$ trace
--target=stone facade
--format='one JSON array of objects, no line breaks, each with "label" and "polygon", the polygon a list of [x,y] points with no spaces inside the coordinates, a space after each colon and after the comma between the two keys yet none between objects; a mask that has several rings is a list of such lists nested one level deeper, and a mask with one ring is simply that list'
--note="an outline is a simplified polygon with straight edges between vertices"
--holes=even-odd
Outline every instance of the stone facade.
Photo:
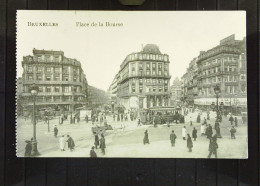
[{"label": "stone facade", "polygon": [[64,56],[64,52],[60,51],[46,50],[41,50],[33,49],[33,56],[29,55],[23,57],[22,65],[23,69],[22,82],[23,86],[22,101],[24,106],[32,105],[32,97],[30,91],[30,86],[35,83],[39,89],[36,100],[36,104],[38,105],[38,108],[51,107],[56,110],[65,111],[74,111],[75,108],[84,106],[86,104],[87,94],[87,86],[88,88],[86,77],[81,67],[80,62],[75,59],[71,59]]}]

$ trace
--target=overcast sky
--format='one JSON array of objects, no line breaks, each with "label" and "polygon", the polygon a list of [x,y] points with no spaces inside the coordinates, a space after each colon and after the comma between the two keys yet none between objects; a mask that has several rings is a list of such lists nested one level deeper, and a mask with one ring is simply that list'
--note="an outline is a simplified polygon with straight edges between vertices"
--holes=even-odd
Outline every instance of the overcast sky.
[{"label": "overcast sky", "polygon": [[[184,11],[176,12],[164,12],[160,11],[154,12],[143,11],[137,12],[124,12],[118,11],[112,12],[108,11],[104,12],[88,11],[19,11],[17,21],[18,21],[17,46],[17,76],[21,78],[22,72],[21,62],[23,56],[32,55],[32,49],[59,50],[64,51],[65,56],[69,58],[75,58],[80,61],[87,78],[89,84],[101,89],[107,90],[125,57],[132,52],[140,52],[143,44],[154,44],[158,45],[161,52],[169,55],[170,59],[170,73],[172,77],[171,84],[176,77],[181,77],[185,72],[191,60],[198,55],[200,51],[209,49],[219,44],[220,40],[234,33],[237,39],[242,39],[246,34],[246,16],[245,11],[196,11],[190,12]],[[76,22],[90,23],[109,22],[123,23],[123,27],[76,27]],[[26,22],[56,22],[60,25],[57,27],[28,27]]]}]

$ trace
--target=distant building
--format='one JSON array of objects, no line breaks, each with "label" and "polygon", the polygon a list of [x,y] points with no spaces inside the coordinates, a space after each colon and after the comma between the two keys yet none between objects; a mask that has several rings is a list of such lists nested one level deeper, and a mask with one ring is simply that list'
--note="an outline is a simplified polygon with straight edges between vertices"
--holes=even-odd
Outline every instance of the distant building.
[{"label": "distant building", "polygon": [[158,46],[153,44],[147,44],[140,52],[132,53],[128,55],[120,66],[120,69],[117,75],[117,96],[120,100],[120,104],[124,106],[127,109],[135,109],[152,107],[157,106],[165,106],[169,105],[170,101],[170,89],[169,85],[171,76],[169,74],[169,55],[161,53]]},{"label": "distant building", "polygon": [[88,107],[95,108],[104,108],[102,107],[106,104],[110,104],[110,99],[109,94],[105,91],[97,88],[93,86],[89,85],[88,88]]},{"label": "distant building", "polygon": [[51,107],[56,110],[63,111],[74,111],[76,108],[84,106],[86,104],[87,88],[87,82],[86,77],[82,69],[80,62],[75,59],[68,58],[64,56],[64,52],[60,51],[46,50],[41,50],[33,49],[33,56],[29,55],[23,57],[22,65],[23,69],[22,82],[23,87],[22,94],[22,104],[25,106],[32,106],[32,97],[30,91],[30,86],[35,83],[39,89],[38,94],[36,100],[37,108]]},{"label": "distant building", "polygon": [[182,95],[182,89],[181,84],[182,86],[181,80],[180,82],[179,78],[176,77],[173,82],[173,83],[170,88],[171,92],[171,105],[178,105],[179,101],[180,102]]}]

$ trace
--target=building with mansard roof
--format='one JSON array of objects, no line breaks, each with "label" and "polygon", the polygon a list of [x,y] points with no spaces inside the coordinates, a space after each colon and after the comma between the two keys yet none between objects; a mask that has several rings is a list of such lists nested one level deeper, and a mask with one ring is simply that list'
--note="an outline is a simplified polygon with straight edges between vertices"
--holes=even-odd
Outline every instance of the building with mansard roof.
[{"label": "building with mansard roof", "polygon": [[84,106],[86,104],[87,94],[87,88],[88,86],[86,77],[81,66],[81,64],[78,60],[65,57],[64,52],[60,51],[46,50],[41,50],[33,49],[33,55],[24,56],[22,63],[23,70],[22,79],[23,88],[21,96],[22,96],[22,102],[24,107],[31,106],[32,104],[32,97],[30,91],[30,86],[35,83],[39,89],[36,99],[37,109],[43,108],[50,107],[58,111],[74,111],[76,108]]},{"label": "building with mansard roof", "polygon": [[171,76],[169,74],[169,55],[161,53],[158,46],[154,44],[148,44],[139,52],[132,53],[127,55],[125,59],[120,66],[120,69],[117,75],[117,83],[116,92],[119,99],[119,104],[123,105],[127,109],[132,109],[147,108],[155,106],[168,106],[170,102],[170,89],[169,85]]}]

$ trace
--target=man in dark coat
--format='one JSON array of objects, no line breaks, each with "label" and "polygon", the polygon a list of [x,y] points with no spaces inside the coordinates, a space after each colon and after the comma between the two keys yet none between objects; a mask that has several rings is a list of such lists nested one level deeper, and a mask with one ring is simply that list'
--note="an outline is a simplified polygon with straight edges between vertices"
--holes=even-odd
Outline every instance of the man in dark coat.
[{"label": "man in dark coat", "polygon": [[216,126],[215,131],[216,129],[216,134],[217,138],[222,138],[221,134],[220,133],[220,127],[218,126]]},{"label": "man in dark coat", "polygon": [[54,135],[56,138],[58,134],[58,130],[56,125],[55,124],[54,131]]},{"label": "man in dark coat", "polygon": [[97,133],[95,133],[95,141],[94,143],[95,145],[96,150],[99,145],[99,137]]},{"label": "man in dark coat", "polygon": [[235,136],[236,130],[233,125],[230,131],[231,135],[231,139],[236,139]]},{"label": "man in dark coat", "polygon": [[229,119],[231,125],[233,125],[234,117],[233,119],[232,114]]},{"label": "man in dark coat", "polygon": [[174,130],[173,129],[171,135],[170,133],[171,146],[175,146],[175,141],[177,137],[175,133],[174,134]]},{"label": "man in dark coat", "polygon": [[70,151],[73,151],[75,146],[74,140],[72,138],[72,136],[71,138],[68,134],[67,136],[68,140],[67,138],[68,145],[68,149],[69,147]]},{"label": "man in dark coat", "polygon": [[100,144],[100,148],[101,148],[103,154],[105,155],[105,147],[106,149],[105,139],[103,134],[101,134]]},{"label": "man in dark coat", "polygon": [[214,137],[210,139],[209,146],[209,153],[208,158],[210,158],[212,154],[212,152],[215,156],[216,159],[217,157],[217,153],[218,145],[216,140],[218,139],[215,137]]},{"label": "man in dark coat", "polygon": [[90,151],[90,157],[93,158],[97,158],[97,155],[95,151],[94,150],[94,146],[92,146],[92,149]]},{"label": "man in dark coat", "polygon": [[192,132],[192,137],[194,140],[195,141],[196,141],[197,135],[197,130],[194,126],[194,128]]},{"label": "man in dark coat", "polygon": [[234,122],[235,122],[235,126],[238,127],[238,122],[237,117],[235,117]]},{"label": "man in dark coat", "polygon": [[143,140],[144,146],[147,142],[149,144],[148,131],[146,130],[144,134],[144,138]]},{"label": "man in dark coat", "polygon": [[31,156],[32,146],[31,141],[27,140],[25,142],[27,143],[25,148],[25,152],[24,156],[27,157],[27,156]]},{"label": "man in dark coat", "polygon": [[208,129],[207,136],[208,139],[212,138],[213,132],[212,127],[209,123]]},{"label": "man in dark coat", "polygon": [[198,114],[197,119],[197,123],[200,123],[201,121],[200,114]]},{"label": "man in dark coat", "polygon": [[189,150],[189,152],[192,152],[193,144],[192,140],[189,133],[188,135],[187,133],[187,146]]}]

